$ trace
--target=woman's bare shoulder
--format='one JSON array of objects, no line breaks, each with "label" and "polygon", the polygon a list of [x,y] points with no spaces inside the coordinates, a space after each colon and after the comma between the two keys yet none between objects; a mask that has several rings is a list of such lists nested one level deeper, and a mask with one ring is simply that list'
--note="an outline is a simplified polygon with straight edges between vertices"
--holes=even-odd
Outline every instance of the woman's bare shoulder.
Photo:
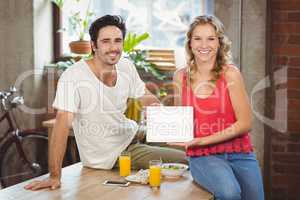
[{"label": "woman's bare shoulder", "polygon": [[226,80],[228,81],[232,81],[241,80],[242,76],[240,70],[237,66],[230,64],[231,65],[227,65],[223,67],[224,75]]}]

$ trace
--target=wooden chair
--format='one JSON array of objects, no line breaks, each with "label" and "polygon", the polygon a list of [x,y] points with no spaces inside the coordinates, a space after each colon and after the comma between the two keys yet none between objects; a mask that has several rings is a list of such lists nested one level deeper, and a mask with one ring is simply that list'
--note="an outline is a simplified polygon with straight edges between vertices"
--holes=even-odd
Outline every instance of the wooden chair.
[{"label": "wooden chair", "polygon": [[168,49],[151,49],[147,50],[147,61],[151,62],[155,64],[159,70],[164,71],[172,71],[172,72],[176,70],[175,61],[175,57],[174,50]]}]

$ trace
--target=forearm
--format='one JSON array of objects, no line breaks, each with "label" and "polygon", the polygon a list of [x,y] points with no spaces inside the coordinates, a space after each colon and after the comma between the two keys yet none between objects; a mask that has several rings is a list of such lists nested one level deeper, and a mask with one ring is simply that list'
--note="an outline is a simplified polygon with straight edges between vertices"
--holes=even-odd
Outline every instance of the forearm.
[{"label": "forearm", "polygon": [[246,123],[236,122],[227,128],[215,134],[204,137],[199,138],[198,140],[199,140],[198,144],[201,146],[205,146],[224,142],[242,135],[250,130],[251,126],[251,124],[250,123]]},{"label": "forearm", "polygon": [[61,176],[61,172],[62,164],[64,156],[66,149],[68,133],[69,133],[69,128],[67,124],[64,124],[60,122],[56,122],[58,123],[55,125],[51,136],[49,148],[49,167],[50,177],[60,178]]}]

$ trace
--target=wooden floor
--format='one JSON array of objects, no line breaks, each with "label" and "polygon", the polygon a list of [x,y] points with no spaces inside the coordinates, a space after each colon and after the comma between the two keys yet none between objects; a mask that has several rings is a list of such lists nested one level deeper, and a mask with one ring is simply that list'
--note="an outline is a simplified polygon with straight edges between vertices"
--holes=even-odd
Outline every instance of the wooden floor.
[{"label": "wooden floor", "polygon": [[[160,189],[156,190],[151,189],[148,185],[131,184],[129,187],[105,186],[101,183],[108,179],[113,180],[123,180],[118,174],[118,171],[102,170],[95,170],[82,167],[81,163],[78,163],[63,169],[62,187],[60,189],[52,191],[47,190],[37,191],[28,191],[22,188],[28,181],[11,187],[0,190],[0,200],[13,200],[17,199],[28,200],[62,200],[60,199],[69,200],[116,200],[120,199],[125,200],[150,200],[154,199],[169,200],[206,200],[213,199],[212,195],[197,185],[193,182],[188,171],[181,179],[163,179]],[[42,177],[37,178],[41,179]]]}]

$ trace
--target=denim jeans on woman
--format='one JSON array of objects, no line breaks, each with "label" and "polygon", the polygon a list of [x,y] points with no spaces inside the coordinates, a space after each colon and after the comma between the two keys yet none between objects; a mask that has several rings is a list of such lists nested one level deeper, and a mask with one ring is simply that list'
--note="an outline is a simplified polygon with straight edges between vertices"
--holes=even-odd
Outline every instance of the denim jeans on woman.
[{"label": "denim jeans on woman", "polygon": [[221,154],[206,156],[194,157],[190,157],[190,162],[189,162],[191,173],[195,181],[200,185],[209,191],[213,194],[216,200],[264,200],[264,194],[261,174],[260,171],[257,160],[254,153],[224,153],[226,154]]}]

